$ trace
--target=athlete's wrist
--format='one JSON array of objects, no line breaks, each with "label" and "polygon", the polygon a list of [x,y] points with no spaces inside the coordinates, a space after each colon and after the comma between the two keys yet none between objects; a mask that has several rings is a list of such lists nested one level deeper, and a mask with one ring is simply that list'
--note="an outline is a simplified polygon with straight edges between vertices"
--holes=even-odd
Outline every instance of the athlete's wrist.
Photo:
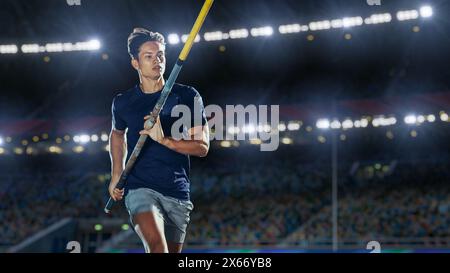
[{"label": "athlete's wrist", "polygon": [[159,142],[161,145],[166,146],[170,148],[171,147],[169,147],[171,143],[171,139],[167,137],[163,137]]}]

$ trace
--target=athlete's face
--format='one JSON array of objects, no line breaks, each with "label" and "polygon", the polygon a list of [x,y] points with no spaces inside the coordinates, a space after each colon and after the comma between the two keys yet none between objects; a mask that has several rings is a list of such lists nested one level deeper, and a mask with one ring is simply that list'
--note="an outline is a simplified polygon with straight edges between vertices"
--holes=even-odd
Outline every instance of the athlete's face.
[{"label": "athlete's face", "polygon": [[133,66],[138,69],[143,77],[149,78],[153,80],[157,80],[164,76],[166,60],[165,57],[165,46],[158,42],[151,41],[145,43],[140,47],[138,60],[133,60]]}]

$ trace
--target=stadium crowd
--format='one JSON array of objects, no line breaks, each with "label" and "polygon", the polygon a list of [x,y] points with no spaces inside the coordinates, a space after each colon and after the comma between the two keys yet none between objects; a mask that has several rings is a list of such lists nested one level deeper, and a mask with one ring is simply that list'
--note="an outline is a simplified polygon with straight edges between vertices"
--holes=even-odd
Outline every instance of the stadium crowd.
[{"label": "stadium crowd", "polygon": [[[213,168],[207,168],[200,164],[191,172],[191,197],[194,205],[186,243],[204,245],[269,245],[284,241],[295,243],[331,238],[331,173],[326,163],[305,164],[292,161],[262,162],[258,166],[252,162],[224,165]],[[449,237],[450,173],[445,163],[424,165],[420,162],[400,163],[394,170],[384,175],[363,176],[350,172],[351,165],[342,164],[339,174],[339,236],[343,239],[362,237],[380,238],[385,237]],[[83,173],[78,170],[70,172],[3,174],[1,178],[0,197],[0,217],[2,224],[0,228],[0,245],[6,246],[16,244],[46,227],[65,217],[82,218],[97,218],[106,217],[102,210],[107,195],[106,188],[110,177],[104,172],[91,172]],[[126,210],[121,207],[113,216],[129,221]]]}]

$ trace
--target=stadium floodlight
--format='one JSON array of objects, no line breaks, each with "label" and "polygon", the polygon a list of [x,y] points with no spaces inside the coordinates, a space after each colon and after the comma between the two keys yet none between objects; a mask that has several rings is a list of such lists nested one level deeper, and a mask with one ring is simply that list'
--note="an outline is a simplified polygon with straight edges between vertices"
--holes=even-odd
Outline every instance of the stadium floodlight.
[{"label": "stadium floodlight", "polygon": [[359,121],[361,122],[361,127],[365,128],[366,127],[368,126],[369,120],[367,118],[363,118]]},{"label": "stadium floodlight", "polygon": [[101,44],[99,40],[95,39],[85,42],[78,42],[74,44],[70,43],[60,43],[62,42],[54,43],[48,43],[44,45],[34,44],[22,44],[21,49],[22,53],[42,53],[46,52],[53,53],[51,52],[82,51],[92,51],[97,50],[101,48]]},{"label": "stadium floodlight", "polygon": [[299,130],[301,126],[300,125],[298,122],[289,122],[287,126],[287,128],[290,132],[291,131]]},{"label": "stadium floodlight", "polygon": [[367,24],[376,24],[387,23],[391,22],[392,18],[391,14],[389,13],[385,13],[381,14],[373,14],[369,17],[364,19],[364,23]]},{"label": "stadium floodlight", "polygon": [[384,118],[383,116],[378,116],[380,117],[374,117],[374,119],[372,121],[372,125],[373,127],[377,127],[383,124],[382,123],[382,122]]},{"label": "stadium floodlight", "polygon": [[204,33],[204,40],[207,41],[217,41],[224,40],[229,38],[229,34],[227,33],[223,33],[220,31],[216,31],[212,32],[208,32]]},{"label": "stadium floodlight", "polygon": [[397,123],[397,119],[394,117],[390,117],[392,118],[388,118],[388,125],[395,125]]},{"label": "stadium floodlight", "polygon": [[336,20],[332,20],[331,23],[332,28],[342,28],[343,26],[343,24],[342,19],[334,19]]},{"label": "stadium floodlight", "polygon": [[90,136],[86,134],[82,134],[84,135],[80,135],[79,138],[79,142],[82,143],[88,143],[90,140]]},{"label": "stadium floodlight", "polygon": [[397,121],[395,117],[384,118],[386,117],[382,116],[379,116],[381,117],[374,118],[372,122],[372,124],[374,127],[383,126],[388,126],[396,124]]},{"label": "stadium floodlight", "polygon": [[408,115],[404,118],[404,122],[407,124],[415,124],[417,120],[416,116],[414,115]]},{"label": "stadium floodlight", "polygon": [[419,115],[418,117],[417,115],[417,122],[419,123],[423,123],[426,119],[423,115]]},{"label": "stadium floodlight", "polygon": [[0,145],[3,145],[4,141],[2,137],[0,137]]},{"label": "stadium floodlight", "polygon": [[353,121],[351,119],[347,119],[343,121],[342,124],[342,128],[344,129],[348,129],[353,128]]},{"label": "stadium floodlight", "polygon": [[243,127],[242,130],[245,133],[252,133],[256,132],[256,129],[254,125],[250,124],[247,124],[249,125]]},{"label": "stadium floodlight", "polygon": [[373,127],[377,127],[380,126],[380,119],[378,118],[374,118],[372,121],[372,123]]},{"label": "stadium floodlight", "polygon": [[320,129],[328,129],[330,126],[330,121],[327,119],[319,119],[316,123],[316,127]]},{"label": "stadium floodlight", "polygon": [[13,44],[9,44],[11,45],[0,45],[0,54],[16,54],[18,52],[18,48],[17,45]]},{"label": "stadium floodlight", "polygon": [[91,134],[90,140],[93,142],[97,142],[99,138],[98,135],[94,134],[92,136]]},{"label": "stadium floodlight", "polygon": [[331,128],[333,129],[337,129],[341,128],[341,123],[337,120],[333,120],[330,125]]},{"label": "stadium floodlight", "polygon": [[397,12],[397,18],[399,21],[403,21],[417,19],[419,16],[419,12],[416,10],[408,10],[404,11],[401,11]]},{"label": "stadium floodlight", "polygon": [[[186,42],[188,38],[189,34],[183,34],[181,37],[181,41],[184,43],[186,43]],[[198,43],[198,41],[199,43],[201,39],[199,34],[197,34],[194,40],[194,42]]]},{"label": "stadium floodlight", "polygon": [[433,122],[434,122],[436,118],[435,115],[431,114],[427,116],[427,121],[432,123]]},{"label": "stadium floodlight", "polygon": [[60,52],[64,51],[64,47],[62,43],[47,43],[45,46],[46,52]]},{"label": "stadium floodlight", "polygon": [[270,132],[270,125],[266,124],[258,124],[257,131],[260,132],[268,132],[266,133]]},{"label": "stadium floodlight", "polygon": [[[23,44],[21,47],[21,51],[24,53],[38,53],[40,52],[40,48],[39,44]],[[45,52],[45,47],[44,50]]]},{"label": "stadium floodlight", "polygon": [[388,126],[396,124],[397,121],[395,117],[385,118],[383,117],[380,121],[380,125],[383,126]]},{"label": "stadium floodlight", "polygon": [[101,48],[101,44],[99,40],[94,39],[86,42],[78,42],[73,45],[71,49],[73,51],[92,51],[97,50]]},{"label": "stadium floodlight", "polygon": [[284,123],[280,123],[278,126],[278,130],[281,131],[285,131],[286,129],[286,125]]},{"label": "stadium floodlight", "polygon": [[426,18],[431,17],[433,14],[433,10],[431,6],[424,6],[420,8],[420,13],[421,17]]},{"label": "stadium floodlight", "polygon": [[291,24],[287,25],[280,25],[279,28],[278,27],[280,33],[282,34],[297,33],[301,31],[302,29],[300,24]]},{"label": "stadium floodlight", "polygon": [[250,32],[253,37],[264,36],[271,36],[273,33],[273,28],[270,26],[264,26],[266,27],[252,28]]},{"label": "stadium floodlight", "polygon": [[63,46],[63,51],[69,52],[74,50],[74,47],[72,43],[63,43],[62,48]]},{"label": "stadium floodlight", "polygon": [[349,27],[359,26],[363,24],[363,20],[362,17],[358,16],[359,17],[347,17],[342,19],[342,26],[346,28]]},{"label": "stadium floodlight", "polygon": [[87,42],[87,50],[97,50],[101,48],[101,42],[98,40],[96,39],[94,39]]},{"label": "stadium floodlight", "polygon": [[180,43],[180,39],[178,35],[179,34],[173,33],[172,33],[168,35],[168,43],[174,45],[178,44]]},{"label": "stadium floodlight", "polygon": [[310,22],[309,27],[310,30],[313,31],[322,30],[326,30],[331,28],[331,22],[328,20],[322,20],[324,21],[320,21]]},{"label": "stadium floodlight", "polygon": [[240,132],[240,128],[238,127],[230,126],[227,131],[228,131],[229,134],[238,134]]},{"label": "stadium floodlight", "polygon": [[242,29],[237,29],[231,30],[229,31],[229,35],[231,39],[238,39],[247,38],[249,35],[249,31],[245,28],[240,28]]},{"label": "stadium floodlight", "polygon": [[101,139],[103,142],[107,142],[109,140],[109,136],[105,133],[102,133],[101,135]]},{"label": "stadium floodlight", "polygon": [[442,113],[441,111],[440,116],[441,121],[444,121],[445,122],[449,120],[449,117],[447,113],[443,112]]}]

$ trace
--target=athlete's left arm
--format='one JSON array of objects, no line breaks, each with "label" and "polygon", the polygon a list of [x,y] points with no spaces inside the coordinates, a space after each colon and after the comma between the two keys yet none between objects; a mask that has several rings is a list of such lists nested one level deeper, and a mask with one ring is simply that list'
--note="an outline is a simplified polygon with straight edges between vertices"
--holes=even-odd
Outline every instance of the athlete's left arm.
[{"label": "athlete's left arm", "polygon": [[[189,140],[176,140],[170,137],[165,137],[162,129],[159,116],[154,126],[151,130],[142,130],[139,134],[146,134],[150,136],[153,140],[169,148],[170,149],[180,153],[195,156],[202,157],[206,156],[209,150],[209,130],[208,123],[202,126],[198,126],[190,128],[188,131]],[[147,116],[143,119],[147,120],[150,116]]]},{"label": "athlete's left arm", "polygon": [[203,125],[205,126],[200,126],[194,127],[188,130],[188,134],[191,139],[189,140],[176,140],[170,137],[166,137],[162,139],[161,144],[179,153],[191,155],[201,157],[205,157],[209,150],[209,129],[207,124]]}]

